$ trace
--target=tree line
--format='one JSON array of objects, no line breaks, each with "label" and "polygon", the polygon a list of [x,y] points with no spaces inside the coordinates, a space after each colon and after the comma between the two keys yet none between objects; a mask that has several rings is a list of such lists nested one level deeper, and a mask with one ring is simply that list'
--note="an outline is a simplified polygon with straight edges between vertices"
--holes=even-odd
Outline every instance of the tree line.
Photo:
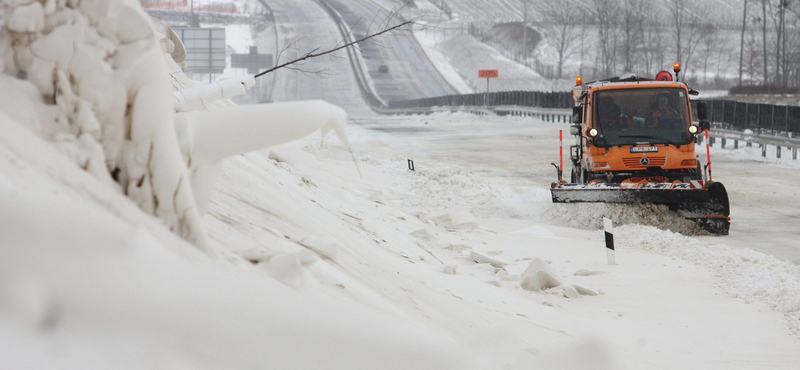
[{"label": "tree line", "polygon": [[[684,67],[686,77],[701,85],[750,85],[800,87],[800,0],[744,0],[738,3],[686,0],[519,0],[531,3],[531,13],[524,16],[525,23],[542,33],[551,51],[545,58],[555,67],[557,77],[570,77],[567,72],[580,74],[589,78],[604,78],[629,72],[641,76],[648,76],[679,61]],[[731,20],[730,13],[735,10],[740,14],[739,23]],[[721,3],[728,7],[722,16]]]}]

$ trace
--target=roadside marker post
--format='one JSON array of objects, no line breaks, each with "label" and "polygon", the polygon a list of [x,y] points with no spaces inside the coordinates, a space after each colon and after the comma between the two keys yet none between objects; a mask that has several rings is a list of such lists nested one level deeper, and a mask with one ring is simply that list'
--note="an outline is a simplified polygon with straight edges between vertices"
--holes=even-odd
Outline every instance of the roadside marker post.
[{"label": "roadside marker post", "polygon": [[615,251],[613,231],[613,224],[611,220],[605,217],[603,220],[604,225],[605,241],[607,256],[608,265],[616,265],[615,258]]}]

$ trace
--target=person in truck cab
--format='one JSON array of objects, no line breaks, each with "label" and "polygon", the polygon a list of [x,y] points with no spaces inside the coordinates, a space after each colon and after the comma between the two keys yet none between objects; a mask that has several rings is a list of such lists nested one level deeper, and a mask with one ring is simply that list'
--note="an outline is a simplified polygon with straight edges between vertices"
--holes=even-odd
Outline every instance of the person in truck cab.
[{"label": "person in truck cab", "polygon": [[647,128],[654,129],[659,127],[659,120],[664,118],[668,116],[677,116],[678,112],[674,109],[669,106],[669,95],[665,93],[657,95],[657,99],[653,106],[651,114],[646,123]]},{"label": "person in truck cab", "polygon": [[612,97],[599,98],[598,120],[599,118],[600,127],[605,130],[615,130],[630,129],[634,128],[633,122],[629,116],[622,113],[621,108],[614,101]]}]

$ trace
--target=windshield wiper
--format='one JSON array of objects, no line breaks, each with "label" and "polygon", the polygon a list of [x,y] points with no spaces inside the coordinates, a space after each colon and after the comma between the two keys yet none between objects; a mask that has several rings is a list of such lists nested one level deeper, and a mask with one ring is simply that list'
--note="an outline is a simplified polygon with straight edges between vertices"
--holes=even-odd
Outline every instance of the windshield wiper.
[{"label": "windshield wiper", "polygon": [[676,143],[666,138],[660,136],[650,135],[620,135],[617,137],[624,138],[643,138],[661,140],[665,142],[670,145],[680,146],[681,144]]}]

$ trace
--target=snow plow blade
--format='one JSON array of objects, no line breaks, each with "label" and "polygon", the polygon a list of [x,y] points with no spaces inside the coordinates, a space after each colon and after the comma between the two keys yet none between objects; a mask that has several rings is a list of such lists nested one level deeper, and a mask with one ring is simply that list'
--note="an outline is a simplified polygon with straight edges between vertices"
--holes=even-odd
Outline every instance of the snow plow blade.
[{"label": "snow plow blade", "polygon": [[686,183],[653,182],[633,183],[625,182],[616,184],[607,183],[585,184],[553,183],[551,187],[552,202],[560,203],[646,203],[666,205],[681,216],[693,221],[711,233],[719,235],[727,235],[730,227],[729,214],[729,203],[726,190],[721,183],[713,182],[708,182],[704,187]]}]

